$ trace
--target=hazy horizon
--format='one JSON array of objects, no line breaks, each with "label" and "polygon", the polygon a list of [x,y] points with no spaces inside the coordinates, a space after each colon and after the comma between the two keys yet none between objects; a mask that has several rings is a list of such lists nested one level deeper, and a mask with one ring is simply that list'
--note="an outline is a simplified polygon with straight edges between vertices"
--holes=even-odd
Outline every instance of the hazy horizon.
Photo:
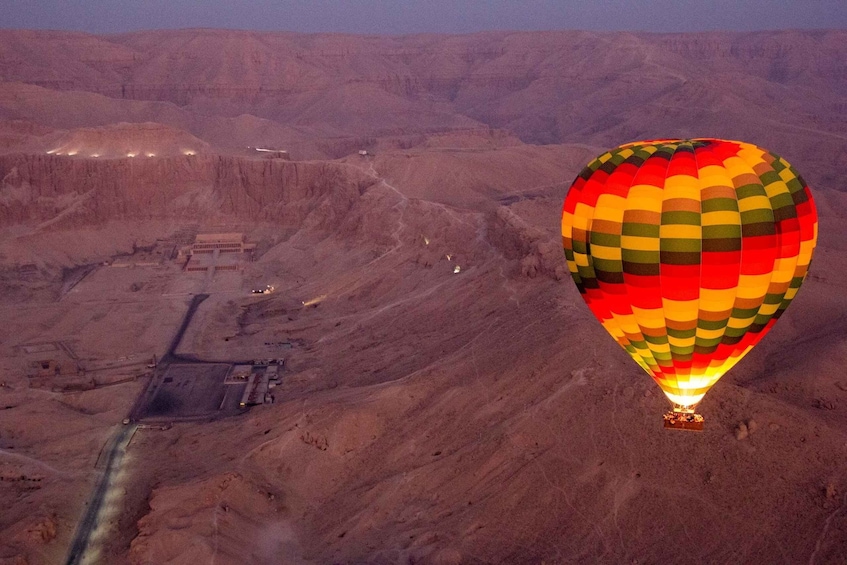
[{"label": "hazy horizon", "polygon": [[36,6],[1,0],[0,29],[43,29],[106,33],[117,33],[155,29],[214,28],[315,33],[383,34],[388,35],[427,33],[470,33],[486,31],[540,31],[563,30],[657,32],[662,33],[712,31],[763,31],[779,29],[838,29],[847,27],[847,2],[836,0],[799,1],[757,0],[742,3],[720,0],[705,4],[692,0],[665,1],[655,0],[640,3],[636,10],[626,0],[600,0],[590,4],[570,1],[534,0],[528,2],[467,0],[456,1],[436,0],[423,4],[408,1],[364,0],[355,4],[338,0],[268,0],[192,3],[185,1],[150,0],[145,2],[125,0],[89,0],[83,4],[48,0]]}]

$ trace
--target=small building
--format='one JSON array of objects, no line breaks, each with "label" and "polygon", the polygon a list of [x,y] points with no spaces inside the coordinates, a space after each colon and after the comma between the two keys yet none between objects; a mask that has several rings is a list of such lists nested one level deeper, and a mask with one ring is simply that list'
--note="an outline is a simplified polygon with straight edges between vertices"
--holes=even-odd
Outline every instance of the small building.
[{"label": "small building", "polygon": [[32,377],[78,376],[82,370],[76,360],[66,359],[61,360],[53,358],[45,358],[30,361],[27,367],[27,376]]},{"label": "small building", "polygon": [[243,233],[216,233],[214,234],[198,234],[195,239],[190,251],[192,255],[202,253],[212,253],[217,250],[221,253],[241,253],[254,250],[257,244],[253,243],[246,243]]},{"label": "small building", "polygon": [[245,407],[256,403],[251,400],[255,392],[256,384],[256,374],[251,372],[249,376],[248,382],[245,388],[238,406]]},{"label": "small building", "polygon": [[216,268],[216,257],[209,253],[199,253],[190,256],[185,268],[185,272],[206,272],[210,268]]},{"label": "small building", "polygon": [[271,374],[269,374],[267,368],[259,368],[257,373],[254,366],[254,371],[250,376],[248,382],[241,399],[239,406],[243,408],[249,406],[272,402],[272,397],[269,393],[269,381]]},{"label": "small building", "polygon": [[215,271],[238,271],[242,267],[241,263],[252,260],[252,254],[256,248],[256,243],[246,243],[243,233],[237,232],[231,233],[217,233],[197,234],[195,240],[187,250],[188,260],[185,266],[185,271],[190,272],[206,271],[211,268]]}]

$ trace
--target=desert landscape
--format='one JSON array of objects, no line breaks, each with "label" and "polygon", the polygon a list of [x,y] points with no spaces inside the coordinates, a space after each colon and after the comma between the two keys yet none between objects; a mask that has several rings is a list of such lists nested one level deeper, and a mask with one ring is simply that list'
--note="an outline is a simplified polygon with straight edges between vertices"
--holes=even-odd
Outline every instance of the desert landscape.
[{"label": "desert landscape", "polygon": [[[0,536],[0,564],[106,563],[111,564],[536,563],[844,563],[847,554],[847,30],[779,31],[749,33],[505,32],[379,36],[195,29],[99,35],[59,31],[0,30]],[[661,417],[670,405],[657,386],[601,328],[572,284],[561,246],[561,206],[571,182],[587,162],[611,147],[633,140],[679,137],[742,139],[784,155],[808,180],[818,209],[821,232],[809,275],[792,306],[766,338],[712,389],[699,407],[706,420],[702,434],[664,430]]]}]

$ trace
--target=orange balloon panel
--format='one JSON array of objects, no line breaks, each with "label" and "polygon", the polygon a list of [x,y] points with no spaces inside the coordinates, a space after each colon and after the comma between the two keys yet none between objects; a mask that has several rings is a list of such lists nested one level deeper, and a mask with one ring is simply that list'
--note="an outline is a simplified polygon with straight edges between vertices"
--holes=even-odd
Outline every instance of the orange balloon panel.
[{"label": "orange balloon panel", "polygon": [[564,201],[562,220],[563,245],[570,272],[586,303],[605,328],[656,382],[675,405],[691,409],[723,374],[736,364],[770,329],[794,298],[807,272],[817,237],[817,216],[811,193],[801,176],[781,157],[745,142],[704,139],[647,141],[627,144],[603,154],[589,164],[574,181]]}]

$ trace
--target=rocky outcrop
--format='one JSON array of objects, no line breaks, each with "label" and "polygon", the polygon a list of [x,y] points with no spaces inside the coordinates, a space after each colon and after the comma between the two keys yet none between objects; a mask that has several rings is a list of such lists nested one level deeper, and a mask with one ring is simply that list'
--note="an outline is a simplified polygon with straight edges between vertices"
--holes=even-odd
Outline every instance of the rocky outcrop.
[{"label": "rocky outcrop", "polygon": [[488,232],[488,239],[507,258],[520,260],[520,272],[522,276],[533,278],[537,276],[546,276],[560,280],[567,276],[567,269],[562,256],[562,249],[559,242],[549,232],[530,225],[506,206],[501,206],[489,217]]},{"label": "rocky outcrop", "polygon": [[24,222],[50,222],[63,227],[102,223],[111,219],[138,219],[171,217],[205,219],[222,216],[250,218],[298,226],[313,210],[322,210],[322,219],[316,222],[330,222],[350,208],[362,189],[372,182],[356,170],[325,162],[292,162],[203,155],[166,158],[80,159],[47,155],[19,155],[0,156],[0,223],[7,225]]}]

